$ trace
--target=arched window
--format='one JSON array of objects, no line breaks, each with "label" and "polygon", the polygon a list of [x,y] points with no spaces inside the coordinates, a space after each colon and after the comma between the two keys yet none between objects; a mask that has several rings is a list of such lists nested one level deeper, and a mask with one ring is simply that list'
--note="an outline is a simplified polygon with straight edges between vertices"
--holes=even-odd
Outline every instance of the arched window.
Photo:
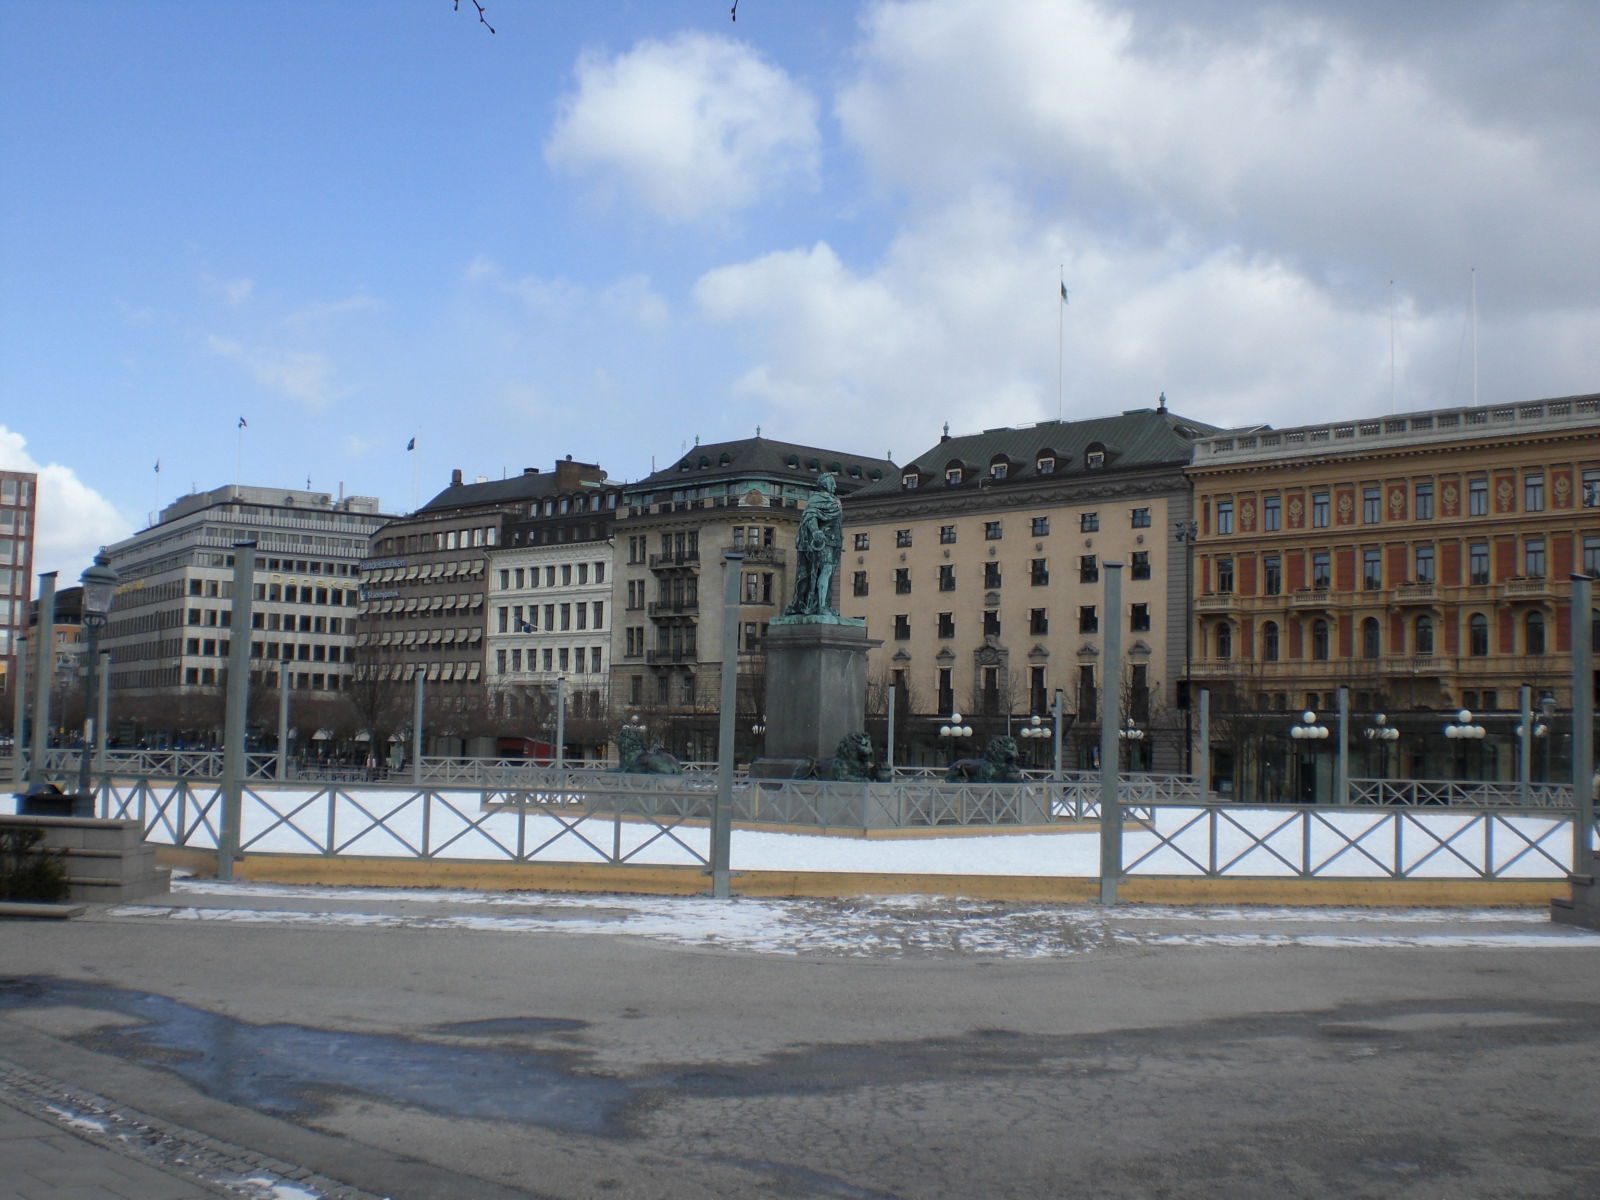
[{"label": "arched window", "polygon": [[1362,625],[1362,657],[1368,659],[1375,659],[1379,657],[1381,649],[1381,638],[1379,621],[1375,618],[1370,617],[1363,620]]},{"label": "arched window", "polygon": [[1216,633],[1216,650],[1218,659],[1231,659],[1233,650],[1233,634],[1231,624],[1224,622],[1218,625]]},{"label": "arched window", "polygon": [[1320,661],[1328,660],[1330,655],[1330,627],[1327,619],[1319,618],[1313,622],[1311,633],[1312,653],[1313,659]]},{"label": "arched window", "polygon": [[1421,615],[1416,619],[1415,628],[1414,651],[1416,655],[1423,656],[1432,655],[1434,651],[1434,624],[1431,616]]},{"label": "arched window", "polygon": [[1542,613],[1536,611],[1528,613],[1525,623],[1525,652],[1530,655],[1541,655],[1546,652],[1545,621]]},{"label": "arched window", "polygon": [[1280,657],[1280,635],[1279,626],[1274,622],[1269,621],[1264,624],[1262,634],[1262,657],[1264,661],[1278,661]]},{"label": "arched window", "polygon": [[1489,632],[1487,618],[1483,613],[1473,613],[1469,618],[1468,634],[1469,632],[1468,644],[1469,654],[1473,656],[1486,656],[1489,651]]}]

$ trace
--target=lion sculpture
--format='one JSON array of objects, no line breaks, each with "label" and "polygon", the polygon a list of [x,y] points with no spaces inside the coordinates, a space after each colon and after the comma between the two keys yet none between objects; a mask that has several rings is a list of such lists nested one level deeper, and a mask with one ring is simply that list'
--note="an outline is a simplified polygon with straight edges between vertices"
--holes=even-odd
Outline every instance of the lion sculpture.
[{"label": "lion sculpture", "polygon": [[1015,740],[1009,736],[998,736],[990,739],[981,758],[965,758],[954,761],[947,770],[946,780],[952,782],[1020,782],[1022,778],[1018,764],[1018,748]]},{"label": "lion sculpture", "polygon": [[865,732],[847,733],[838,743],[834,757],[818,760],[813,772],[817,779],[858,782],[879,781],[885,776],[884,769],[878,764],[872,742]]},{"label": "lion sculpture", "polygon": [[681,774],[681,765],[675,757],[658,746],[647,749],[640,733],[632,728],[622,728],[616,738],[618,749],[618,771],[624,773],[675,775]]}]

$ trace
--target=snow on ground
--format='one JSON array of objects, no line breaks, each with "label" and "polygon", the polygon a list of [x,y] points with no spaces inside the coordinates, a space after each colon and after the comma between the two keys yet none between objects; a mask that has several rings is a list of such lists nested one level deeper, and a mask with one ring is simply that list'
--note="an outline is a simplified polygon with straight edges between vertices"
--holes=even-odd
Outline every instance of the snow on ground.
[{"label": "snow on ground", "polygon": [[173,884],[178,903],[121,905],[107,912],[112,919],[456,930],[510,935],[574,933],[638,937],[679,946],[776,955],[820,954],[859,957],[954,955],[1014,958],[1057,958],[1098,950],[1163,946],[1269,948],[1303,946],[1395,949],[1554,948],[1600,950],[1600,934],[1551,923],[1542,911],[1531,909],[1415,909],[1034,905],[911,896],[824,900],[586,895],[417,889],[335,888],[179,879]]}]

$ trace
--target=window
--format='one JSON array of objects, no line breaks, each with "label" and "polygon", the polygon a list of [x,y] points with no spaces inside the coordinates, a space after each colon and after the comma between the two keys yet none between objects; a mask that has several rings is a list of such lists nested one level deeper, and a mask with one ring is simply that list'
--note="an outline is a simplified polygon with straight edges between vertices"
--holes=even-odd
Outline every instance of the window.
[{"label": "window", "polygon": [[1475,516],[1488,515],[1488,480],[1484,478],[1470,479],[1468,485],[1468,515]]},{"label": "window", "polygon": [[946,469],[944,477],[946,484],[951,486],[958,485],[962,482],[962,470],[958,467]]},{"label": "window", "polygon": [[941,564],[939,568],[938,589],[945,592],[954,591],[956,587],[956,577],[954,564]]},{"label": "window", "polygon": [[1489,554],[1488,543],[1470,543],[1469,550],[1469,583],[1475,585],[1487,585],[1490,581]]},{"label": "window", "polygon": [[1031,559],[1030,570],[1030,581],[1033,586],[1044,586],[1049,584],[1049,575],[1047,559],[1041,558]]},{"label": "window", "polygon": [[868,576],[867,571],[856,571],[853,575],[852,595],[857,596],[865,596],[869,595]]},{"label": "window", "polygon": [[1096,555],[1081,555],[1080,560],[1080,583],[1093,583],[1099,581],[1099,570]]},{"label": "window", "polygon": [[1231,534],[1234,530],[1234,515],[1233,502],[1229,500],[1218,500],[1216,504],[1216,525],[1218,535]]},{"label": "window", "polygon": [[1039,537],[1045,536],[1049,534],[1049,516],[1036,516],[1031,519],[1031,532],[1032,536]]},{"label": "window", "polygon": [[956,525],[944,525],[940,527],[939,540],[940,544],[954,544],[957,540]]},{"label": "window", "polygon": [[1585,468],[1582,475],[1581,494],[1583,507],[1600,507],[1600,468]]},{"label": "window", "polygon": [[1529,473],[1524,476],[1524,512],[1536,512],[1543,511],[1545,507],[1545,493],[1544,476],[1542,472]]},{"label": "window", "polygon": [[1090,470],[1097,470],[1102,468],[1104,464],[1104,452],[1099,450],[1091,450],[1086,453],[1086,468]]},{"label": "window", "polygon": [[1435,518],[1435,506],[1434,485],[1430,480],[1416,483],[1414,493],[1414,515],[1416,519],[1426,520]]},{"label": "window", "polygon": [[896,614],[894,618],[893,634],[894,640],[909,640],[910,636],[909,614]]},{"label": "window", "polygon": [[854,549],[857,551],[866,551],[870,549],[870,533],[866,532],[858,532],[854,534]]},{"label": "window", "polygon": [[1220,659],[1231,659],[1233,652],[1233,630],[1231,624],[1223,622],[1216,627],[1216,657]]},{"label": "window", "polygon": [[1418,546],[1414,549],[1413,565],[1413,576],[1416,583],[1432,585],[1436,580],[1435,551],[1432,545]]},{"label": "window", "polygon": [[1543,578],[1546,574],[1546,559],[1545,542],[1542,537],[1530,537],[1525,540],[1523,550],[1523,574],[1530,578]]},{"label": "window", "polygon": [[954,708],[953,671],[949,668],[939,668],[937,672],[937,710],[943,713],[952,713]]},{"label": "window", "polygon": [[902,478],[902,484],[903,488],[909,490],[917,488],[919,483],[919,475],[915,472],[906,472]]},{"label": "window", "polygon": [[1080,515],[1080,532],[1097,532],[1099,528],[1098,517],[1098,512],[1085,512]]},{"label": "window", "polygon": [[1380,622],[1375,618],[1369,617],[1362,621],[1361,634],[1362,657],[1366,659],[1376,659],[1380,656],[1381,648],[1381,641]]},{"label": "window", "polygon": [[1216,559],[1216,576],[1215,591],[1222,594],[1232,593],[1234,589],[1234,559],[1230,556],[1223,556]]},{"label": "window", "polygon": [[1131,528],[1151,528],[1151,510],[1147,507],[1136,507],[1131,510]]},{"label": "window", "polygon": [[1585,573],[1591,576],[1600,575],[1600,536],[1585,536],[1582,545],[1582,568]]},{"label": "window", "polygon": [[1265,595],[1281,595],[1283,585],[1282,560],[1280,555],[1266,555],[1263,559],[1263,587]]},{"label": "window", "polygon": [[1323,528],[1329,526],[1331,512],[1330,495],[1329,491],[1317,491],[1312,494],[1312,526],[1316,528]]},{"label": "window", "polygon": [[1311,587],[1315,590],[1327,590],[1331,585],[1331,561],[1330,554],[1325,551],[1313,552],[1311,564]]},{"label": "window", "polygon": [[1364,548],[1362,562],[1363,578],[1363,590],[1373,591],[1382,589],[1382,578],[1381,551],[1377,548]]},{"label": "window", "polygon": [[989,521],[985,523],[985,540],[1000,540],[1002,537],[1002,522],[998,521]]},{"label": "window", "polygon": [[1279,626],[1274,622],[1269,621],[1264,624],[1262,632],[1262,658],[1266,661],[1278,661],[1280,657],[1280,633]]},{"label": "window", "polygon": [[1381,488],[1375,485],[1368,485],[1363,487],[1362,500],[1362,517],[1363,523],[1372,524],[1380,522],[1382,518],[1382,511]]},{"label": "window", "polygon": [[1432,618],[1426,615],[1417,617],[1414,628],[1414,653],[1419,656],[1431,656],[1434,652],[1434,626]]},{"label": "window", "polygon": [[984,612],[983,623],[983,631],[985,635],[998,637],[1001,632],[1001,624],[998,610],[987,608]]},{"label": "window", "polygon": [[1087,605],[1079,607],[1079,633],[1097,633],[1099,629],[1096,605]]},{"label": "window", "polygon": [[1048,633],[1048,621],[1047,610],[1043,608],[1035,608],[1030,610],[1029,632],[1034,635],[1043,635]]},{"label": "window", "polygon": [[1004,462],[994,462],[990,468],[990,474],[993,479],[1000,480],[1006,478],[1008,468],[1008,464]]},{"label": "window", "polygon": [[1055,470],[1056,461],[1054,457],[1046,456],[1042,456],[1037,460],[1036,469],[1040,474],[1052,474]]},{"label": "window", "polygon": [[897,548],[908,548],[912,546],[912,531],[909,529],[898,529],[895,534],[896,544]]},{"label": "window", "polygon": [[1135,632],[1148,632],[1151,628],[1151,619],[1149,605],[1145,603],[1133,603],[1130,608],[1130,631]]},{"label": "window", "polygon": [[986,561],[984,565],[983,587],[988,588],[999,588],[1002,584],[1002,577],[999,564],[993,561]]},{"label": "window", "polygon": [[944,639],[954,638],[955,634],[955,626],[952,612],[940,612],[937,618],[937,637]]},{"label": "window", "polygon": [[894,574],[894,588],[895,594],[900,595],[910,594],[912,590],[909,568],[896,568]]},{"label": "window", "polygon": [[1131,555],[1130,575],[1133,580],[1148,580],[1152,577],[1148,551],[1134,551]]},{"label": "window", "polygon": [[1263,530],[1267,532],[1279,531],[1281,527],[1282,509],[1280,496],[1265,496],[1262,501],[1262,508]]},{"label": "window", "polygon": [[1474,613],[1469,617],[1468,626],[1468,653],[1473,656],[1486,656],[1489,651],[1489,635],[1487,617],[1481,613]]},{"label": "window", "polygon": [[1545,624],[1543,615],[1537,611],[1528,613],[1525,619],[1525,652],[1530,655],[1543,655],[1546,651]]},{"label": "window", "polygon": [[1311,634],[1312,658],[1319,661],[1325,661],[1329,659],[1330,653],[1330,627],[1327,619],[1319,618],[1313,622]]}]

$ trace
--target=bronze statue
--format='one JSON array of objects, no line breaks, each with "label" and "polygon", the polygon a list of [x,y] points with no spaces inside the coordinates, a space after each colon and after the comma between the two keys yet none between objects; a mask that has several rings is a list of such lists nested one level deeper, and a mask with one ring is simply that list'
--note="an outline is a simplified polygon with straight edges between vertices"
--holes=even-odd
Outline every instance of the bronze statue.
[{"label": "bronze statue", "polygon": [[839,615],[832,598],[832,587],[843,546],[842,504],[837,497],[835,480],[833,474],[823,474],[818,481],[820,489],[810,497],[801,519],[796,538],[797,569],[793,598],[785,610],[784,616],[804,616]]}]

